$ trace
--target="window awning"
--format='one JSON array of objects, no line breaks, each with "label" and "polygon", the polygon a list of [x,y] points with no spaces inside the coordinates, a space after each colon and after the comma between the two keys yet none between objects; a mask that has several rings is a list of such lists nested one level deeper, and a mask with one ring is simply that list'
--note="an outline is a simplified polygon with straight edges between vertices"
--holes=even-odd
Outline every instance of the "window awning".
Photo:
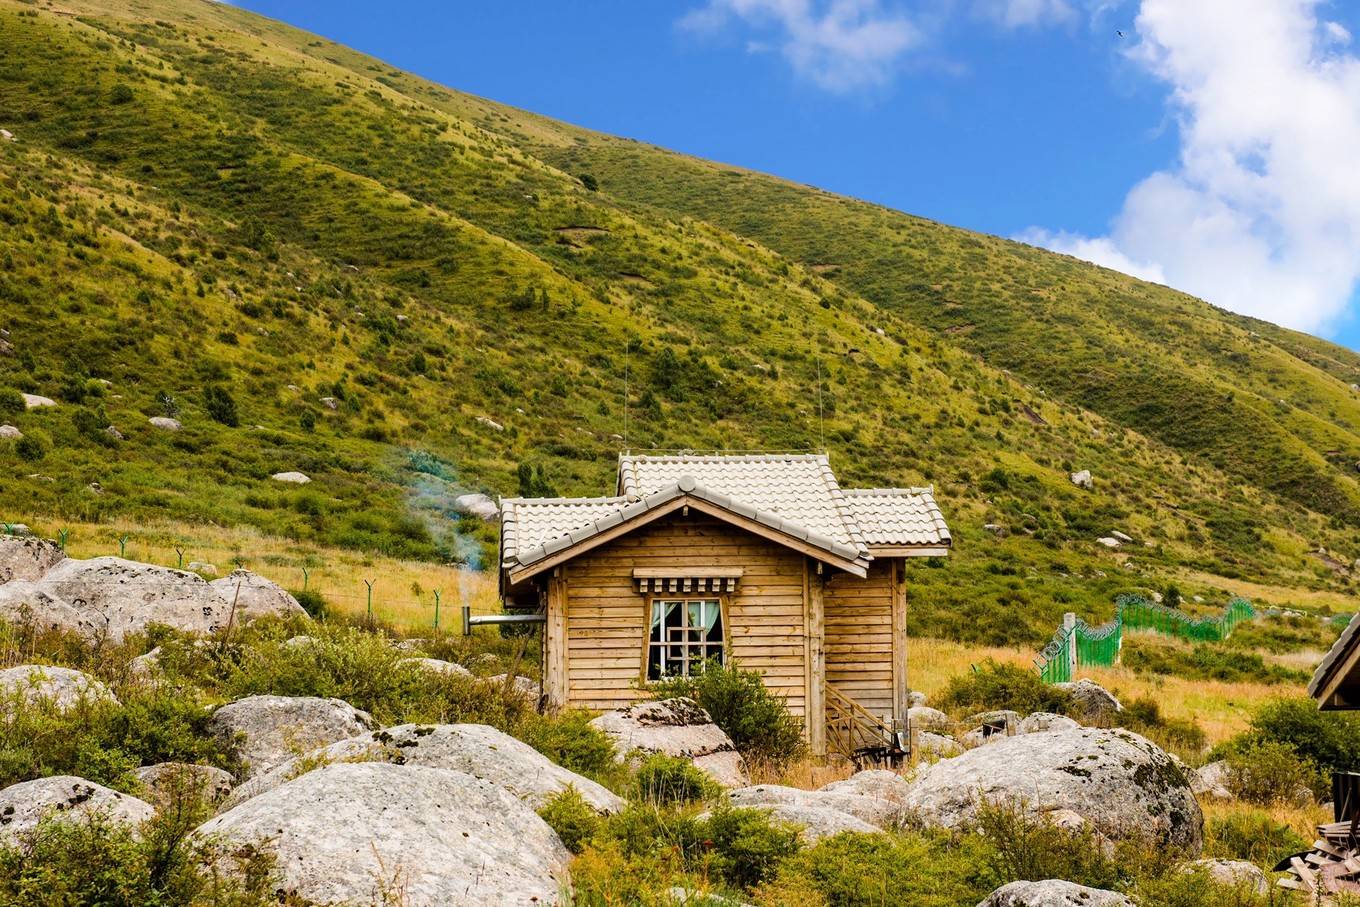
[{"label": "window awning", "polygon": [[744,572],[742,568],[699,567],[695,568],[676,567],[672,568],[634,568],[633,577],[639,593],[730,593],[734,591]]}]

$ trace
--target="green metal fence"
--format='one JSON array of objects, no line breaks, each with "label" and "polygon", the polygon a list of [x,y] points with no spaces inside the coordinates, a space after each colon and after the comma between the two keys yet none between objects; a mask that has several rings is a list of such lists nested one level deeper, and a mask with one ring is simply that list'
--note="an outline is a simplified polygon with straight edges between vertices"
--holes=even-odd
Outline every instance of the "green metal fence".
[{"label": "green metal fence", "polygon": [[1194,618],[1175,609],[1158,604],[1141,595],[1126,594],[1116,597],[1116,616],[1110,621],[1095,628],[1079,618],[1058,628],[1053,637],[1035,659],[1036,668],[1044,681],[1053,683],[1071,681],[1074,666],[1111,666],[1119,660],[1124,629],[1148,629],[1193,641],[1223,641],[1239,623],[1256,618],[1257,612],[1247,599],[1233,598],[1218,617]]}]

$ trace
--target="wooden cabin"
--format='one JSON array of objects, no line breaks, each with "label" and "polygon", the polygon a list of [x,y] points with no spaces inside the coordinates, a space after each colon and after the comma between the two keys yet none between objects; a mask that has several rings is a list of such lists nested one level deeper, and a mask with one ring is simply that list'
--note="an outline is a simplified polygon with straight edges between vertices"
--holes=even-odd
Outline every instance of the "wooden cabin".
[{"label": "wooden cabin", "polygon": [[593,498],[507,499],[502,501],[501,584],[507,608],[544,613],[543,652],[544,695],[547,708],[618,709],[644,696],[647,682],[688,672],[708,658],[757,671],[803,722],[813,751],[873,749],[907,728],[908,678],[906,558],[947,555],[952,537],[929,488],[842,489],[825,455],[623,455],[613,495]]},{"label": "wooden cabin", "polygon": [[1320,710],[1347,710],[1360,709],[1360,614],[1356,614],[1324,657],[1311,679],[1308,689],[1309,694],[1318,701]]}]

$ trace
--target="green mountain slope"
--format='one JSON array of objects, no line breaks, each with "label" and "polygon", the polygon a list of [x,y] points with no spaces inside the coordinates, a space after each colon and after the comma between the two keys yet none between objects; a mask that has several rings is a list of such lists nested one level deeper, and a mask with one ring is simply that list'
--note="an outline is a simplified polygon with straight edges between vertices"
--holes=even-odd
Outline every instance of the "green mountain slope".
[{"label": "green mountain slope", "polygon": [[[113,516],[255,526],[296,540],[480,563],[494,540],[490,528],[451,513],[450,498],[463,491],[595,494],[607,488],[619,448],[828,449],[847,483],[934,483],[958,533],[958,553],[946,570],[917,570],[917,616],[956,637],[1033,641],[1068,607],[1099,617],[1114,591],[1175,580],[1209,592],[1215,575],[1295,588],[1349,589],[1350,578],[1307,552],[1358,550],[1360,417],[1348,385],[1360,359],[1325,342],[1225,314],[1185,296],[1049,253],[571,127],[435,86],[335,44],[224,5],[186,0],[36,4],[0,0],[0,124],[17,138],[0,144],[0,320],[12,349],[0,355],[0,386],[57,398],[58,406],[0,415],[28,435],[29,444],[0,443],[0,516],[48,523]],[[1120,528],[1139,546],[1111,553],[1093,541]],[[1095,492],[1074,488],[1066,473],[1087,467],[1096,474]],[[268,479],[291,469],[314,478],[301,489]],[[184,427],[169,433],[147,419],[173,414]]]}]

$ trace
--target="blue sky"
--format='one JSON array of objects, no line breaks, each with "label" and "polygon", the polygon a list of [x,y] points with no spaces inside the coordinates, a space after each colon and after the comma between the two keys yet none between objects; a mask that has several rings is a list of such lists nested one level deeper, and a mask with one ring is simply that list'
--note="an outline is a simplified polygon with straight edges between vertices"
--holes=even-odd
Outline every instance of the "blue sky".
[{"label": "blue sky", "polygon": [[1360,8],[1310,0],[729,0],[456,4],[426,0],[391,0],[376,11],[371,2],[240,0],[240,5],[331,38],[452,87],[603,131],[769,172],[953,224],[1041,244],[1186,289],[1227,308],[1319,333],[1360,349],[1356,286],[1360,278],[1360,172],[1360,65],[1349,36],[1360,28]]}]

